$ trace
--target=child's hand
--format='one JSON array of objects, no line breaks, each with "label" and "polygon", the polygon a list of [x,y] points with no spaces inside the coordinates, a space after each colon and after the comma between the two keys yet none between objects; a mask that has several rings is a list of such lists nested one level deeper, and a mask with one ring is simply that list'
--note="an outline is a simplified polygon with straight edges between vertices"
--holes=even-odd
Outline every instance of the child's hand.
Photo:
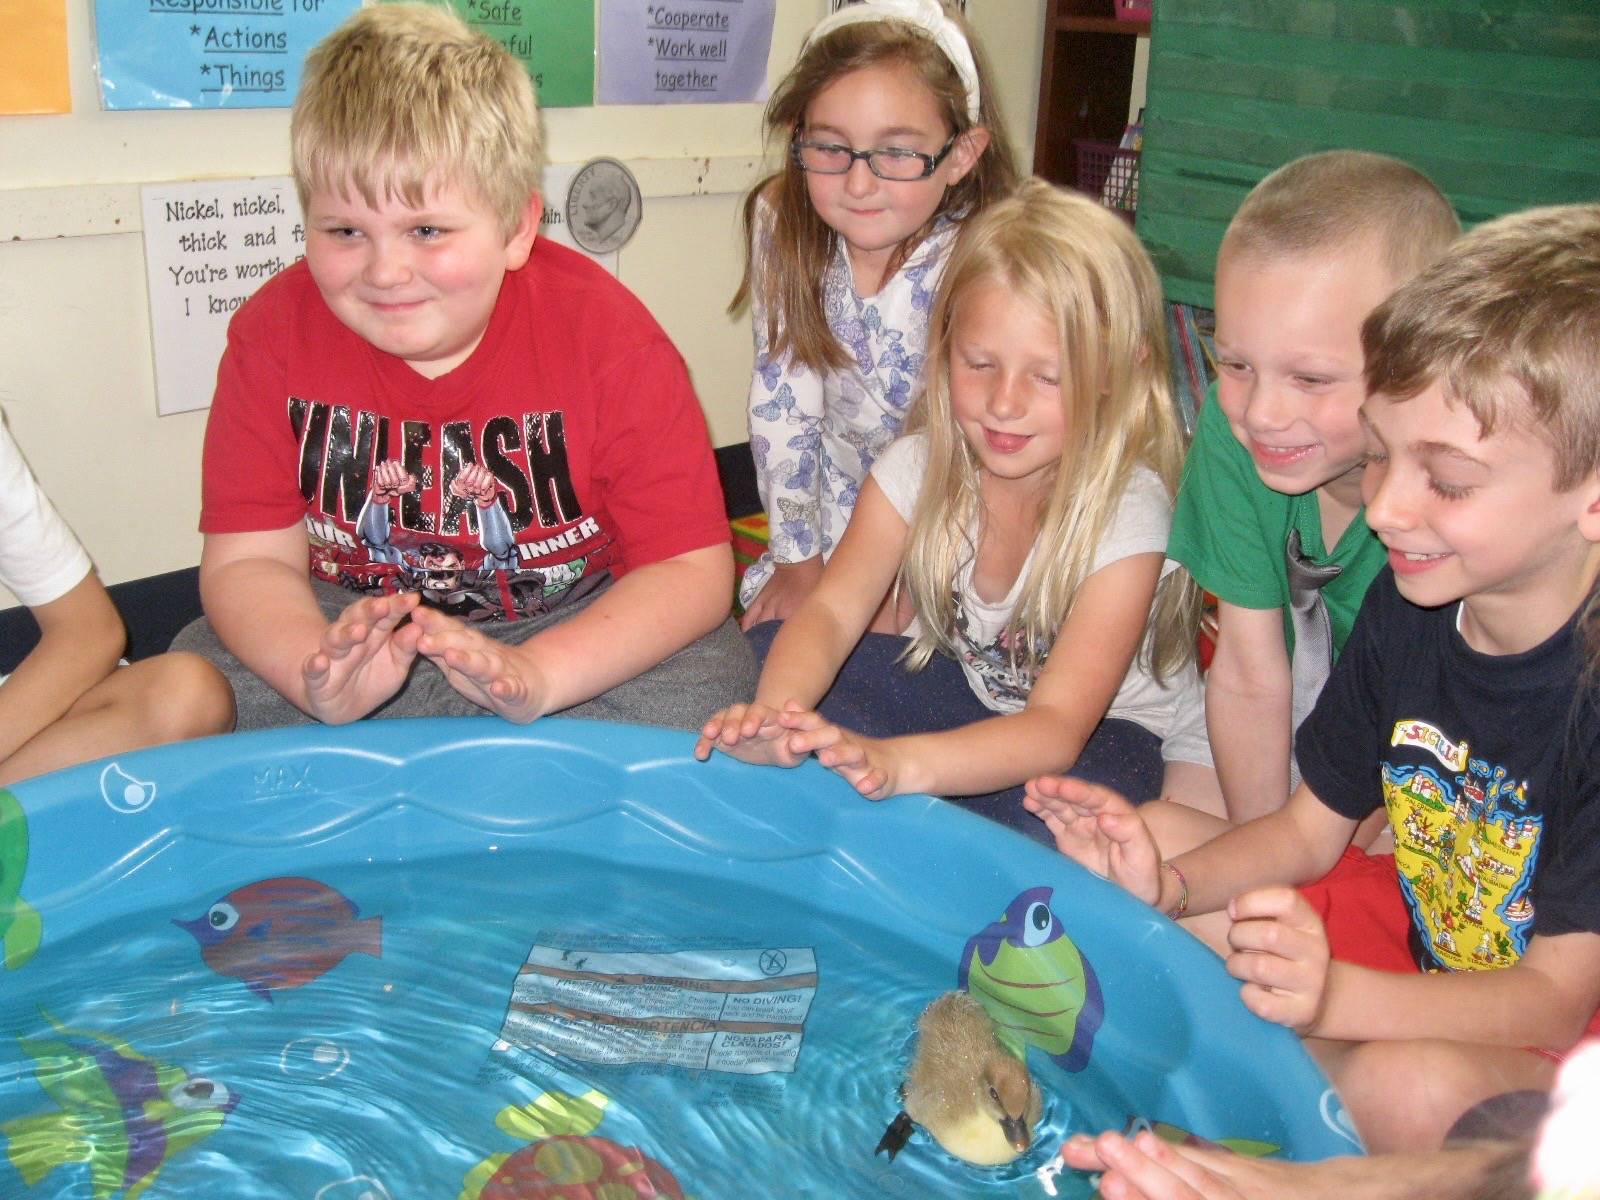
[{"label": "child's hand", "polygon": [[892,740],[871,738],[842,727],[813,711],[786,710],[779,716],[783,726],[793,732],[787,743],[792,752],[814,754],[820,763],[842,777],[867,799],[880,800],[899,793],[900,763]]},{"label": "child's hand", "polygon": [[421,628],[416,650],[438,666],[451,686],[468,699],[511,722],[526,724],[545,714],[549,688],[527,657],[436,609],[425,606],[416,611],[412,620]]},{"label": "child's hand", "polygon": [[417,629],[401,623],[416,610],[419,597],[414,593],[361,598],[350,605],[323,631],[319,648],[302,663],[302,675],[309,714],[326,723],[337,724],[360,719],[394,695],[403,684],[417,653]]},{"label": "child's hand", "polygon": [[1228,912],[1233,922],[1227,939],[1232,949],[1225,963],[1230,974],[1245,982],[1240,994],[1247,1007],[1263,1019],[1287,1026],[1303,1035],[1313,1031],[1324,1009],[1331,954],[1321,918],[1297,890],[1287,887],[1271,887],[1244,892],[1229,903]]},{"label": "child's hand", "polygon": [[1104,1171],[1097,1193],[1107,1200],[1245,1200],[1263,1196],[1281,1200],[1288,1192],[1238,1190],[1223,1173],[1241,1157],[1225,1151],[1172,1146],[1147,1130],[1131,1138],[1111,1131],[1092,1138],[1084,1134],[1074,1135],[1060,1150],[1062,1161],[1079,1171]]},{"label": "child's hand", "polygon": [[1044,820],[1061,852],[1097,874],[1112,881],[1146,903],[1154,906],[1160,898],[1160,857],[1154,839],[1132,804],[1117,792],[1103,786],[1060,776],[1041,776],[1026,782],[1023,806]]},{"label": "child's hand", "polygon": [[746,631],[765,621],[783,620],[795,612],[821,579],[823,560],[820,555],[800,562],[775,564],[773,573],[741,618],[739,627]]},{"label": "child's hand", "polygon": [[[706,761],[714,749],[743,761],[760,765],[797,766],[807,755],[793,753],[788,746],[790,731],[779,722],[779,710],[758,702],[732,705],[713,715],[703,726],[693,752],[697,760]],[[798,710],[799,705],[791,701],[785,706],[791,710]]]}]

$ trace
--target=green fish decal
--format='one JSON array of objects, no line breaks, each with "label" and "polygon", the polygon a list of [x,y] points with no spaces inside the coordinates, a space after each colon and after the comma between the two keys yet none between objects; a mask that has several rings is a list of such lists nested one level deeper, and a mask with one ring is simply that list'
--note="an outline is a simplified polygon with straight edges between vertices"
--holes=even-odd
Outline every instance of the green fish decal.
[{"label": "green fish decal", "polygon": [[1054,889],[1036,886],[1021,893],[1008,906],[1001,918],[970,938],[963,949],[957,983],[981,1003],[993,1019],[1002,1043],[1022,1058],[1026,1044],[1036,1046],[1067,1071],[1079,1071],[1088,1064],[1095,1033],[1103,1022],[1104,1006],[1098,978],[1048,905]]},{"label": "green fish decal", "polygon": [[1281,1151],[1281,1146],[1263,1140],[1228,1137],[1210,1139],[1201,1137],[1181,1127],[1164,1122],[1133,1117],[1124,1131],[1125,1136],[1131,1138],[1143,1130],[1148,1130],[1169,1144],[1207,1148],[1223,1148],[1251,1158],[1269,1157]]},{"label": "green fish decal", "polygon": [[136,1200],[155,1180],[167,1160],[218,1130],[238,1100],[220,1083],[147,1058],[111,1036],[66,1027],[48,1013],[42,1013],[55,1031],[36,1038],[17,1038],[21,1050],[33,1061],[37,1083],[60,1108],[51,1112],[21,1117],[0,1125],[0,1132],[7,1140],[7,1157],[30,1188],[58,1167],[73,1163],[87,1163],[93,1200]]},{"label": "green fish decal", "polygon": [[28,862],[28,826],[21,805],[9,790],[0,789],[0,943],[3,947],[3,962],[7,969],[16,970],[26,964],[38,949],[42,932],[42,922],[37,911],[21,899],[19,892]]}]

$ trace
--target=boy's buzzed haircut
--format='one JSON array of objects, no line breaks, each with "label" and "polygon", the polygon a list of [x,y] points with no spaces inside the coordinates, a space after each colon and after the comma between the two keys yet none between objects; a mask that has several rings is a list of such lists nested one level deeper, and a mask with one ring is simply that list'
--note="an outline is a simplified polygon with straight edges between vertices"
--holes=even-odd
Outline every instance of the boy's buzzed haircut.
[{"label": "boy's buzzed haircut", "polygon": [[1268,175],[1250,192],[1228,226],[1217,258],[1236,255],[1270,261],[1302,256],[1367,237],[1377,237],[1394,278],[1407,279],[1436,258],[1460,233],[1460,224],[1448,200],[1424,174],[1398,159],[1364,151],[1336,150],[1309,155],[1290,162]]},{"label": "boy's buzzed haircut", "polygon": [[1535,208],[1489,221],[1462,237],[1437,263],[1398,290],[1366,319],[1362,332],[1367,390],[1393,400],[1409,399],[1439,380],[1449,399],[1467,406],[1487,436],[1499,420],[1528,419],[1552,441],[1557,469],[1556,490],[1563,492],[1600,467],[1600,204]]},{"label": "boy's buzzed haircut", "polygon": [[537,100],[527,70],[497,41],[470,28],[450,9],[421,4],[382,4],[361,9],[309,53],[291,119],[292,170],[303,209],[315,189],[343,192],[352,185],[370,206],[389,195],[421,208],[429,185],[451,184],[476,196],[497,214],[507,235],[516,228],[530,196],[539,190],[544,154]]}]

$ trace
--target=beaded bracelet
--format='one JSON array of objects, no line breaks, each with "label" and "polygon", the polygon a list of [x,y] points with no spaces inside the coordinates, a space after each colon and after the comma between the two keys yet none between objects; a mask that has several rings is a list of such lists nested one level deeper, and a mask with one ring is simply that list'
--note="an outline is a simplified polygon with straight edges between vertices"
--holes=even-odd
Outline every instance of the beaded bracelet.
[{"label": "beaded bracelet", "polygon": [[1181,870],[1172,862],[1163,859],[1160,865],[1162,869],[1170,871],[1177,881],[1179,888],[1179,897],[1173,906],[1167,910],[1166,915],[1175,920],[1182,918],[1187,912],[1189,904],[1189,887],[1187,879]]}]

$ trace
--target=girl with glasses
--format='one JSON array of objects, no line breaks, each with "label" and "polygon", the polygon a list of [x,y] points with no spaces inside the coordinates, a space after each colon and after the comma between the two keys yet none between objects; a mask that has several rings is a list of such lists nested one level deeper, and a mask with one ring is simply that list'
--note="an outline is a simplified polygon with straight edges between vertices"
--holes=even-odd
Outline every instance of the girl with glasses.
[{"label": "girl with glasses", "polygon": [[[740,591],[744,628],[788,617],[816,584],[853,511],[870,464],[900,431],[910,405],[920,390],[931,299],[960,224],[1012,190],[1015,172],[979,55],[963,19],[933,0],[863,0],[827,17],[810,32],[797,63],[776,90],[764,115],[768,135],[789,139],[782,169],[753,188],[743,208],[749,255],[734,307],[750,302],[757,354],[749,401],[751,444],[770,531],[769,549],[744,575]],[[876,616],[874,628],[899,629],[891,607]]]}]

